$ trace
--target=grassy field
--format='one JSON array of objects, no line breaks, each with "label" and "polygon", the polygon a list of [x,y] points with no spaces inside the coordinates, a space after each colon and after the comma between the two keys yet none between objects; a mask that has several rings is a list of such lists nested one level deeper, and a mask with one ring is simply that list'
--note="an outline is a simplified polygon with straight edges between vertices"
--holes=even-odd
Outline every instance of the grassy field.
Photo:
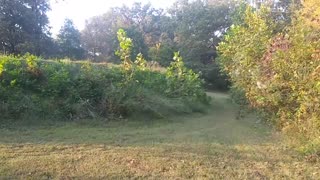
[{"label": "grassy field", "polygon": [[235,118],[238,110],[236,106],[231,103],[227,95],[218,93],[209,93],[213,98],[213,104],[207,114],[198,114],[175,117],[153,121],[144,118],[137,120],[123,120],[116,122],[103,121],[56,123],[45,122],[40,125],[34,125],[28,121],[14,124],[4,123],[0,128],[0,179],[134,179],[251,179],[320,179],[320,163],[317,158],[301,156],[282,145],[280,136],[273,132],[270,127],[260,122],[253,114],[239,120]]}]

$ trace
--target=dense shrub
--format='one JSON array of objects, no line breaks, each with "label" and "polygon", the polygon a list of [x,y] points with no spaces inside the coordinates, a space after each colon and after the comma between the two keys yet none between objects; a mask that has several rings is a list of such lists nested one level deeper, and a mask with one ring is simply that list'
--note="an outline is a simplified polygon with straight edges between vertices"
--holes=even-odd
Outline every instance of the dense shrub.
[{"label": "dense shrub", "polygon": [[200,76],[204,81],[206,89],[216,91],[222,91],[227,92],[230,88],[230,81],[229,81],[227,76],[226,75],[221,69],[218,63],[215,62],[215,59],[212,63],[208,64],[197,64],[199,65],[194,64],[190,67],[196,72],[200,72]]},{"label": "dense shrub", "polygon": [[171,97],[179,97],[183,96],[188,98],[191,99],[199,100],[199,99],[204,102],[207,102],[207,97],[204,91],[203,90],[203,81],[201,81],[198,74],[194,73],[191,69],[187,69],[185,66],[181,56],[180,56],[179,52],[176,52],[174,56],[174,60],[168,68],[166,74],[167,83],[168,89],[167,87],[166,93]]},{"label": "dense shrub", "polygon": [[166,44],[162,44],[158,43],[155,47],[150,48],[148,54],[152,61],[154,61],[158,62],[161,66],[165,66],[165,67],[169,66],[172,61],[172,57],[173,57],[175,50],[173,49],[175,49],[173,45]]},{"label": "dense shrub", "polygon": [[[215,61],[210,62],[212,61],[209,60],[209,62],[205,63],[200,63],[192,61],[186,63],[186,66],[191,69],[195,72],[199,72],[200,78],[204,80],[204,84],[206,88],[206,89],[213,90],[222,91],[226,91],[229,89],[230,83],[226,75],[222,73],[220,67]],[[152,61],[158,62],[161,66],[168,67],[173,61],[172,57],[174,54],[174,47],[166,44],[158,44],[154,47],[150,48],[149,53],[149,57],[150,57]],[[209,59],[213,59],[214,57],[210,58]],[[203,58],[208,59],[208,57]]]},{"label": "dense shrub", "polygon": [[[209,102],[202,87],[202,83],[197,74],[184,68],[182,74],[175,74],[178,73],[169,69],[167,74],[153,71],[147,67],[146,61],[140,53],[133,62],[130,56],[132,44],[130,38],[127,38],[124,31],[119,31],[120,48],[118,53],[122,60],[121,66],[117,66],[109,67],[105,64],[94,64],[86,62],[76,63],[69,61],[57,61],[41,60],[35,56],[27,55],[22,57],[4,56],[0,56],[0,118],[43,118],[70,119],[123,116],[127,116],[135,114],[142,114],[160,117],[174,113],[180,113],[191,112],[200,109],[193,106],[199,104],[203,106]],[[179,91],[174,91],[174,83],[179,83]],[[172,68],[177,69],[172,64]],[[170,76],[166,75],[171,72]]]},{"label": "dense shrub", "polygon": [[219,44],[220,57],[220,61],[223,68],[229,75],[235,87],[244,90],[251,105],[257,108],[262,109],[270,115],[270,118],[275,124],[293,137],[301,137],[302,143],[305,151],[314,151],[320,149],[320,84],[320,27],[319,22],[320,8],[315,0],[308,0],[303,3],[303,8],[295,14],[291,25],[287,27],[285,32],[274,34],[274,27],[267,17],[268,12],[264,9],[254,12],[248,7],[245,13],[244,23],[242,25],[234,26],[230,29],[223,42]]}]

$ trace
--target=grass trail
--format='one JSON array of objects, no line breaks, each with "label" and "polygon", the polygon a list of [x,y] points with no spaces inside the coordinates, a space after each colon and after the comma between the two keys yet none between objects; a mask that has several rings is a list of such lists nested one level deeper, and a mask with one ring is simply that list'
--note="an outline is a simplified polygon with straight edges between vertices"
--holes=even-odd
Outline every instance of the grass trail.
[{"label": "grass trail", "polygon": [[281,145],[281,139],[266,125],[260,122],[253,114],[239,120],[235,119],[238,108],[230,102],[228,95],[219,93],[209,93],[213,98],[213,104],[207,114],[197,114],[152,121],[147,119],[136,121],[126,121],[102,123],[100,121],[52,124],[45,123],[36,126],[25,123],[6,125],[0,128],[0,179],[119,179],[136,178],[159,179],[320,179],[320,164],[313,159],[306,159]]}]

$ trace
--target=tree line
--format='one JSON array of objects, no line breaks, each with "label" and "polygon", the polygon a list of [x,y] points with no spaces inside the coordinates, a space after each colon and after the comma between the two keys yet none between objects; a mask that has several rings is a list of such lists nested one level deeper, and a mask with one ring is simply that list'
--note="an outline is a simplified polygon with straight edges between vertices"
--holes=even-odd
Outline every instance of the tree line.
[{"label": "tree line", "polygon": [[[78,30],[70,19],[66,19],[64,24],[61,28],[58,35],[54,39],[50,31],[49,23],[47,12],[50,11],[50,5],[48,0],[0,0],[0,6],[1,10],[0,19],[0,38],[2,53],[7,54],[22,54],[29,53],[47,58],[68,58],[76,60],[87,59],[97,62],[120,62],[115,53],[118,47],[117,34],[118,29],[124,29],[129,37],[133,40],[133,46],[132,55],[135,56],[140,53],[144,54],[146,59],[158,62],[161,66],[168,66],[172,60],[173,53],[178,50],[184,58],[187,66],[202,74],[208,85],[218,89],[226,89],[228,85],[225,77],[220,75],[220,69],[214,60],[217,55],[215,48],[221,40],[223,35],[233,22],[242,3],[231,0],[198,0],[194,1],[182,0],[176,1],[171,7],[166,10],[154,8],[151,4],[134,3],[131,7],[125,6],[106,9],[106,13],[88,19],[83,30]],[[278,16],[274,18],[280,18],[289,19],[285,16],[291,0],[285,1],[280,1],[284,4],[274,3],[269,4],[275,9],[278,8],[283,16]],[[258,7],[261,4],[250,1],[253,5]]]}]

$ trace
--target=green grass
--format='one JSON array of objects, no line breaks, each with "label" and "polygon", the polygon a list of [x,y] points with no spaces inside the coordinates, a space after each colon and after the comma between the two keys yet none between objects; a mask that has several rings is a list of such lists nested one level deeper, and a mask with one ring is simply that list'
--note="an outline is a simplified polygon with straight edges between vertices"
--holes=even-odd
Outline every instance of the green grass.
[{"label": "green grass", "polygon": [[253,114],[239,120],[236,119],[237,107],[230,102],[227,94],[209,93],[213,98],[213,104],[208,114],[195,114],[156,120],[141,117],[137,120],[111,122],[98,120],[89,122],[57,123],[44,122],[40,125],[35,125],[29,122],[21,122],[14,124],[5,124],[0,130],[0,179],[116,179],[137,178],[160,179],[290,179],[317,179],[320,175],[320,163],[313,157],[306,159],[282,145],[281,138],[266,125],[260,122]]}]

